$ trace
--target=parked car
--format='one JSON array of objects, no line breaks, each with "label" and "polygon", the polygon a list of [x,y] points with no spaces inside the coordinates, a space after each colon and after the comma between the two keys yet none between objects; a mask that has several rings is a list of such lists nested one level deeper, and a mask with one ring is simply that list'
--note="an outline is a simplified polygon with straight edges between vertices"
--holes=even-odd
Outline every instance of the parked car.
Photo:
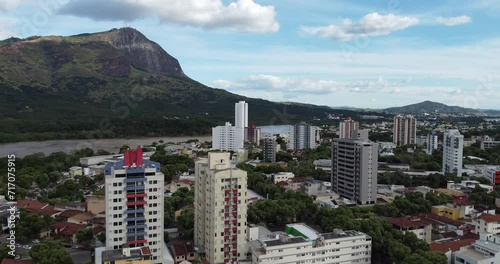
[{"label": "parked car", "polygon": [[77,245],[73,245],[72,248],[74,249],[78,249],[81,248]]},{"label": "parked car", "polygon": [[36,239],[31,242],[35,244],[41,243],[40,242],[40,240]]},{"label": "parked car", "polygon": [[23,249],[29,250],[33,247],[30,247],[32,246],[26,245],[22,247],[25,248]]},{"label": "parked car", "polygon": [[19,248],[23,246],[20,244],[16,244],[16,248],[17,247]]}]

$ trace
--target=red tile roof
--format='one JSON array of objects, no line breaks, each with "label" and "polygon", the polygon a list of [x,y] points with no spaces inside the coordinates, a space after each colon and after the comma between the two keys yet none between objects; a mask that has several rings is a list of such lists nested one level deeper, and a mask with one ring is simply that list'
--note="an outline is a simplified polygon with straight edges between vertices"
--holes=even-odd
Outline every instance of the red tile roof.
[{"label": "red tile roof", "polygon": [[187,251],[184,244],[173,244],[172,248],[173,248],[174,253],[175,257],[184,256],[188,255],[187,254]]},{"label": "red tile roof", "polygon": [[62,219],[67,219],[76,215],[83,213],[83,211],[75,210],[68,209],[70,210],[66,210],[62,212],[62,213],[57,216]]},{"label": "red tile roof", "polygon": [[465,205],[469,206],[473,205],[471,206],[475,205],[471,202],[465,199],[455,199],[454,198],[453,203],[457,205],[462,205],[466,206]]},{"label": "red tile roof", "polygon": [[291,178],[288,180],[294,182],[305,181],[309,179],[309,177],[308,177],[293,177],[295,178]]},{"label": "red tile roof", "polygon": [[63,222],[59,222],[57,223],[52,225],[52,229],[53,228],[57,230],[59,234],[66,235],[73,235],[77,233],[80,230],[87,228],[87,226],[82,224],[69,223]]},{"label": "red tile roof", "polygon": [[102,232],[105,232],[106,228],[105,230],[105,227],[99,225],[94,227],[93,228],[93,232],[94,234],[98,234]]},{"label": "red tile roof", "polygon": [[183,179],[185,180],[180,180],[175,182],[178,183],[182,183],[192,185],[196,184],[195,183],[195,181],[191,180]]},{"label": "red tile roof", "polygon": [[31,264],[33,263],[32,260],[20,260],[10,259],[4,258],[1,263],[2,264]]},{"label": "red tile roof", "polygon": [[195,253],[195,251],[194,246],[192,242],[188,241],[189,242],[185,242],[185,245],[187,253]]},{"label": "red tile roof", "polygon": [[419,215],[429,221],[447,224],[452,225],[458,228],[459,227],[465,224],[465,222],[456,220],[454,220],[444,217],[438,215],[433,213],[430,213],[426,214]]},{"label": "red tile roof", "polygon": [[60,212],[61,211],[56,210],[54,206],[50,206],[50,205],[36,212],[38,214],[42,215],[51,216]]},{"label": "red tile roof", "polygon": [[388,222],[392,224],[401,228],[418,228],[426,226],[432,224],[428,221],[426,221],[426,219],[419,216],[405,216],[397,218],[392,218],[388,219]]},{"label": "red tile roof", "polygon": [[80,222],[92,220],[93,218],[93,214],[89,212],[80,212],[80,213],[70,217],[68,217],[72,219],[72,220]]},{"label": "red tile roof", "polygon": [[151,255],[151,251],[150,251],[149,247],[142,247],[141,249],[142,255]]},{"label": "red tile roof", "polygon": [[463,247],[468,246],[472,244],[477,240],[475,239],[461,239],[463,240],[451,241],[453,242],[437,243],[432,243],[431,245],[431,249],[432,251],[436,251],[444,253],[448,252],[450,250],[453,252],[459,251],[461,247]]},{"label": "red tile roof", "polygon": [[488,223],[499,222],[500,222],[500,215],[483,214],[482,215],[477,218],[477,219],[481,219]]},{"label": "red tile roof", "polygon": [[281,181],[277,183],[275,184],[277,185],[282,186],[286,186],[289,184],[285,181]]},{"label": "red tile roof", "polygon": [[18,208],[22,208],[29,212],[35,212],[40,210],[44,208],[50,204],[47,203],[43,203],[38,201],[24,200],[18,200],[17,202],[17,206]]}]

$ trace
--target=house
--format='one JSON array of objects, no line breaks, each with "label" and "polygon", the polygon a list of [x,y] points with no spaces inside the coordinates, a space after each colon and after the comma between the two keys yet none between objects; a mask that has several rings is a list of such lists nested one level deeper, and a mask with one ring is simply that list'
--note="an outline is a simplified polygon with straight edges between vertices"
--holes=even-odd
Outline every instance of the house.
[{"label": "house", "polygon": [[49,216],[53,218],[54,218],[62,212],[60,211],[55,209],[55,207],[49,205],[37,211],[36,214],[42,215],[45,216]]},{"label": "house", "polygon": [[87,211],[93,214],[102,214],[104,213],[106,208],[105,205],[105,198],[104,196],[94,195],[90,195],[86,197],[86,205]]},{"label": "house", "polygon": [[72,216],[67,219],[67,223],[85,224],[89,224],[92,222],[93,218],[93,214],[89,212],[79,212],[81,213]]},{"label": "house", "polygon": [[455,256],[455,252],[459,251],[462,247],[466,247],[471,245],[477,240],[475,239],[462,239],[458,240],[447,240],[444,242],[431,243],[431,249],[432,251],[444,253],[447,256],[448,260],[448,264],[454,263],[453,262]]},{"label": "house", "polygon": [[459,209],[456,207],[451,206],[447,205],[439,205],[435,206],[432,206],[431,208],[431,212],[437,215],[444,217],[446,217],[453,220],[458,220],[459,218]]},{"label": "house", "polygon": [[287,181],[288,183],[288,190],[296,191],[300,191],[301,187],[305,181],[306,182],[309,178],[310,177],[293,177],[295,178],[291,178]]},{"label": "house", "polygon": [[196,259],[196,254],[193,243],[190,241],[186,242],[173,244],[171,247],[171,251],[174,258],[175,262],[179,264],[185,261],[192,261]]},{"label": "house", "polygon": [[187,189],[191,190],[195,183],[196,182],[192,180],[182,179],[184,180],[173,181],[170,185],[170,193],[175,193],[178,189],[183,188],[187,188]]},{"label": "house", "polygon": [[60,221],[65,221],[67,222],[69,218],[79,214],[83,212],[79,210],[75,210],[69,209],[70,210],[66,210],[60,213],[57,217]]},{"label": "house", "polygon": [[16,206],[18,207],[16,208],[21,208],[30,213],[35,212],[37,212],[46,207],[50,205],[48,203],[44,203],[34,200],[18,200]]},{"label": "house", "polygon": [[271,174],[271,180],[273,184],[276,184],[280,182],[286,182],[291,179],[295,177],[295,175],[291,172],[277,172],[279,173],[275,173]]},{"label": "house", "polygon": [[404,216],[397,218],[388,218],[388,222],[392,224],[394,228],[403,232],[404,233],[411,232],[415,234],[418,238],[427,242],[427,243],[431,243],[432,229],[432,223],[424,218],[420,216]]},{"label": "house", "polygon": [[500,233],[500,215],[485,214],[481,214],[478,218],[474,219],[472,223],[475,226],[474,233],[478,234],[482,232],[487,232],[492,234],[499,235]]},{"label": "house", "polygon": [[69,168],[69,172],[71,177],[80,176],[84,175],[83,174],[83,170],[82,167],[76,166],[74,166]]},{"label": "house", "polygon": [[434,229],[437,229],[441,231],[456,231],[460,229],[462,227],[466,226],[466,223],[462,221],[457,220],[453,220],[449,218],[432,213],[428,214],[420,214],[421,217],[424,218],[431,223],[432,223]]},{"label": "house", "polygon": [[51,230],[54,235],[63,242],[68,243],[77,243],[76,237],[76,233],[81,230],[87,228],[87,225],[78,224],[72,223],[59,222],[59,223],[54,224],[51,226]]}]

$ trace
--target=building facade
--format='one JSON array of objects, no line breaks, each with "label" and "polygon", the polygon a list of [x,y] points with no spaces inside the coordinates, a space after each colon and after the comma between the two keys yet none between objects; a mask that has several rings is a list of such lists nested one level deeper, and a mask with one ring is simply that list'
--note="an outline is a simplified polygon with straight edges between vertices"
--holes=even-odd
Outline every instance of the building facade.
[{"label": "building facade", "polygon": [[248,131],[247,136],[248,134],[248,138],[247,140],[259,146],[262,135],[261,128],[259,128],[255,125],[253,124],[248,127]]},{"label": "building facade", "polygon": [[126,151],[124,154],[124,159],[113,164],[109,164],[105,168],[106,225],[106,249],[110,250],[131,247],[147,247],[151,250],[152,258],[151,256],[152,263],[162,263],[163,259],[164,227],[164,216],[163,212],[164,206],[163,188],[164,184],[164,176],[161,172],[159,163],[147,160],[143,160],[142,149],[138,148],[134,151]]},{"label": "building facade", "polygon": [[489,149],[494,148],[500,145],[500,141],[481,141],[481,146],[480,144],[481,149]]},{"label": "building facade", "polygon": [[405,216],[397,218],[391,218],[387,221],[392,224],[394,228],[403,232],[404,233],[410,232],[416,234],[417,238],[427,242],[427,243],[431,243],[432,233],[432,223],[423,218],[419,216]]},{"label": "building facade", "polygon": [[484,169],[483,175],[490,180],[491,184],[495,186],[500,185],[500,166],[490,166]]},{"label": "building facade", "polygon": [[320,141],[320,128],[304,123],[300,123],[292,126],[291,125],[289,133],[290,141],[288,145],[288,148],[296,151],[306,149],[313,149],[317,147]]},{"label": "building facade", "polygon": [[238,152],[244,150],[244,128],[233,126],[228,122],[226,122],[225,126],[219,126],[212,128],[212,149],[216,150],[229,151],[233,151]]},{"label": "building facade", "polygon": [[417,120],[414,116],[409,115],[405,116],[397,116],[394,118],[393,131],[393,142],[398,146],[413,144],[417,144],[416,143]]},{"label": "building facade", "polygon": [[351,138],[353,132],[359,130],[359,122],[356,122],[349,117],[345,120],[340,122],[339,125],[339,138],[343,139],[346,138]]},{"label": "building facade", "polygon": [[127,248],[108,250],[102,252],[102,264],[151,264],[153,263],[151,259],[152,255],[150,249],[147,247],[136,247],[134,248]]},{"label": "building facade", "polygon": [[479,234],[482,232],[485,232],[490,233],[496,235],[500,235],[500,215],[484,214],[482,214],[472,222],[475,227],[474,233]]},{"label": "building facade", "polygon": [[433,151],[437,149],[438,149],[438,136],[436,132],[434,130],[427,135],[427,140],[426,144],[427,150],[427,154],[432,155]]},{"label": "building facade", "polygon": [[248,103],[245,102],[245,101],[241,101],[235,104],[235,127],[244,128],[248,128]]},{"label": "building facade", "polygon": [[332,148],[332,190],[341,196],[347,198],[360,204],[374,204],[377,199],[377,180],[378,158],[378,145],[368,140],[368,132],[364,130],[360,130],[355,133],[355,138],[347,139],[335,139]]},{"label": "building facade", "polygon": [[231,168],[230,153],[212,153],[208,153],[208,159],[196,162],[195,167],[196,174],[195,195],[195,219],[194,242],[196,247],[204,248],[206,257],[210,264],[235,262],[246,258],[247,206],[246,202],[247,192],[247,173],[239,169]]},{"label": "building facade", "polygon": [[250,253],[252,258],[251,264],[285,264],[308,263],[359,263],[366,264],[371,263],[371,237],[361,232],[355,231],[349,231],[335,230],[331,233],[326,233],[320,234],[313,229],[303,224],[291,224],[286,226],[285,232],[275,233],[266,238],[262,237],[258,239],[249,242]]},{"label": "building facade", "polygon": [[461,248],[460,251],[455,252],[454,263],[459,264],[483,264],[500,263],[500,237],[489,233],[481,233],[479,240],[478,240],[470,246]]},{"label": "building facade", "polygon": [[267,138],[263,140],[263,144],[262,148],[263,152],[263,161],[265,162],[269,162],[273,163],[276,162],[276,155],[277,143],[276,138],[272,137],[273,138]]},{"label": "building facade", "polygon": [[459,130],[449,130],[444,134],[443,145],[443,167],[442,174],[451,173],[461,177],[462,175],[463,151],[463,147],[464,136],[460,134]]}]

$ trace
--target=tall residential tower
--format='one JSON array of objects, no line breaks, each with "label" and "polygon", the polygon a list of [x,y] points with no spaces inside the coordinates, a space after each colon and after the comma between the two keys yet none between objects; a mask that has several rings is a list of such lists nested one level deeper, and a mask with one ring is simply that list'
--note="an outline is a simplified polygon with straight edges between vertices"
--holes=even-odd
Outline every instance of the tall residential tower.
[{"label": "tall residential tower", "polygon": [[414,116],[409,115],[405,116],[397,116],[394,118],[393,137],[393,143],[399,146],[412,144],[416,144],[417,119]]},{"label": "tall residential tower", "polygon": [[377,199],[377,181],[378,159],[378,149],[377,144],[368,140],[368,130],[359,130],[354,133],[351,139],[334,139],[332,147],[332,190],[342,197],[347,198],[360,204],[375,204]]},{"label": "tall residential tower", "polygon": [[432,155],[433,151],[437,149],[438,147],[438,136],[436,132],[434,130],[427,135],[426,148],[427,146],[427,154]]},{"label": "tall residential tower", "polygon": [[464,136],[460,134],[459,130],[453,129],[454,130],[449,130],[444,133],[443,144],[443,174],[450,173],[454,174],[458,176],[462,176],[463,149],[464,140]]},{"label": "tall residential tower", "polygon": [[339,125],[339,138],[343,139],[346,138],[351,138],[354,131],[359,130],[359,122],[356,122],[349,117],[345,120],[340,122]]},{"label": "tall residential tower", "polygon": [[195,165],[196,178],[195,189],[195,219],[194,242],[197,247],[204,248],[207,260],[211,264],[235,262],[246,259],[246,251],[247,209],[246,201],[247,191],[247,174],[244,170],[236,169],[231,167],[230,153],[220,153],[212,152],[208,154],[208,159],[198,161]]},{"label": "tall residential tower", "polygon": [[317,126],[312,126],[306,123],[302,123],[291,126],[289,132],[290,142],[288,148],[294,150],[313,149],[317,147],[319,143],[320,139],[320,128],[316,127]]},{"label": "tall residential tower", "polygon": [[126,151],[124,154],[124,159],[113,164],[109,164],[105,168],[106,220],[106,250],[126,248],[147,247],[151,250],[152,258],[152,263],[159,264],[163,263],[164,223],[164,216],[163,212],[164,206],[163,190],[164,184],[164,176],[161,172],[159,163],[147,160],[143,160],[142,149],[138,148],[134,151]]}]

